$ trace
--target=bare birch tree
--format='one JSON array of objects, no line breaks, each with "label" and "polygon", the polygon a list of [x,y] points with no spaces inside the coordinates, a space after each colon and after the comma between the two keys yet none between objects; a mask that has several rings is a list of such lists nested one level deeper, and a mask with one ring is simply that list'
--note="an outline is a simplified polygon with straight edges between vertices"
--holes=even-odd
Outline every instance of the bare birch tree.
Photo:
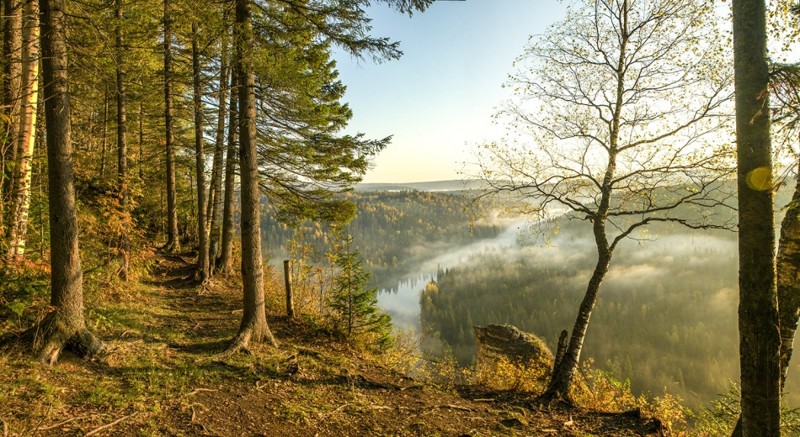
[{"label": "bare birch tree", "polygon": [[718,42],[725,40],[707,18],[713,11],[705,3],[689,1],[602,0],[581,2],[568,10],[566,19],[551,26],[543,36],[535,37],[517,63],[519,71],[509,79],[517,97],[506,110],[519,137],[508,143],[485,145],[478,153],[480,176],[488,183],[491,193],[503,193],[520,198],[519,210],[541,221],[567,211],[572,218],[588,221],[597,247],[597,260],[578,311],[566,351],[542,399],[571,401],[569,390],[575,376],[591,316],[615,250],[625,238],[637,238],[646,225],[656,222],[673,222],[696,228],[726,226],[714,216],[728,198],[724,182],[730,174],[729,155],[731,77]]}]

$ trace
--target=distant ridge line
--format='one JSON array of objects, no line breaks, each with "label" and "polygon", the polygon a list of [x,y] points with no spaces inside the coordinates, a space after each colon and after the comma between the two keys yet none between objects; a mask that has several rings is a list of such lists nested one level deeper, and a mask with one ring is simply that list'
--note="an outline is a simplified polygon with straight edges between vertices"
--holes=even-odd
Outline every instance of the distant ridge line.
[{"label": "distant ridge line", "polygon": [[486,188],[485,182],[481,180],[457,180],[428,181],[424,182],[396,183],[360,183],[355,186],[355,191],[431,191],[429,192],[476,190]]}]

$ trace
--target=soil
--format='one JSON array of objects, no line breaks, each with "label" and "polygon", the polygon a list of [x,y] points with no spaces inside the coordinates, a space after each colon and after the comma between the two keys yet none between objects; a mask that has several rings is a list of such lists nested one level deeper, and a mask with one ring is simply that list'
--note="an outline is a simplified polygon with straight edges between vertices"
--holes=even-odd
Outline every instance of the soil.
[{"label": "soil", "polygon": [[662,435],[659,421],[642,417],[637,411],[610,413],[584,410],[563,405],[533,406],[531,393],[497,392],[474,386],[447,389],[413,380],[388,368],[373,357],[341,343],[309,319],[292,320],[274,315],[268,321],[280,347],[256,346],[249,353],[225,358],[218,355],[237,331],[240,314],[241,296],[234,279],[215,278],[210,284],[199,288],[191,282],[192,267],[180,257],[161,259],[135,295],[129,312],[117,313],[109,309],[95,311],[86,317],[110,320],[106,326],[98,322],[93,326],[109,347],[109,354],[98,360],[86,361],[65,355],[53,369],[35,362],[29,352],[19,347],[1,352],[11,357],[0,363],[0,382],[6,394],[0,396],[0,435],[91,435],[350,436],[392,435],[397,436],[617,436]]}]

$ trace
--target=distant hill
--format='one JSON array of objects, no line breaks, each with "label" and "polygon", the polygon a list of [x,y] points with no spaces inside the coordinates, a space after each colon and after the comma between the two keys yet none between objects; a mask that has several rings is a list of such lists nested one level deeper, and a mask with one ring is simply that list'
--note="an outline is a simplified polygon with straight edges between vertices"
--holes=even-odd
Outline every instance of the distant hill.
[{"label": "distant hill", "polygon": [[485,183],[480,180],[445,180],[443,181],[415,182],[409,183],[362,183],[355,186],[356,191],[423,191],[432,192],[453,191],[474,190],[483,188]]}]

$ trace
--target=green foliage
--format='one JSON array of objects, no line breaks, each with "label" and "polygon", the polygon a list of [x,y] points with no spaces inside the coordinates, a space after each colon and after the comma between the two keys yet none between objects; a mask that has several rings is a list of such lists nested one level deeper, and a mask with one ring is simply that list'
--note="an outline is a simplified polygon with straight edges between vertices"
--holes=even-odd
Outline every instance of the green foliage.
[{"label": "green foliage", "polygon": [[352,248],[352,237],[346,235],[342,244],[337,246],[335,252],[335,265],[338,270],[334,283],[334,287],[328,299],[328,304],[332,311],[331,316],[336,330],[347,339],[360,342],[373,349],[384,350],[392,344],[392,324],[389,315],[380,310],[377,305],[377,289],[366,287],[371,275],[363,269],[360,253]]},{"label": "green foliage", "polygon": [[48,276],[49,272],[48,267],[40,262],[27,262],[16,266],[0,266],[0,336],[6,333],[23,329],[29,326],[38,319],[47,310],[49,302],[48,296],[49,288]]},{"label": "green foliage", "polygon": [[[730,436],[741,412],[740,400],[741,393],[739,384],[730,381],[726,392],[720,395],[710,403],[710,406],[700,411],[696,417],[695,430],[703,435],[716,436]],[[781,429],[783,433],[790,435],[798,435],[800,431],[800,409],[791,409],[783,406],[781,412]]]}]

